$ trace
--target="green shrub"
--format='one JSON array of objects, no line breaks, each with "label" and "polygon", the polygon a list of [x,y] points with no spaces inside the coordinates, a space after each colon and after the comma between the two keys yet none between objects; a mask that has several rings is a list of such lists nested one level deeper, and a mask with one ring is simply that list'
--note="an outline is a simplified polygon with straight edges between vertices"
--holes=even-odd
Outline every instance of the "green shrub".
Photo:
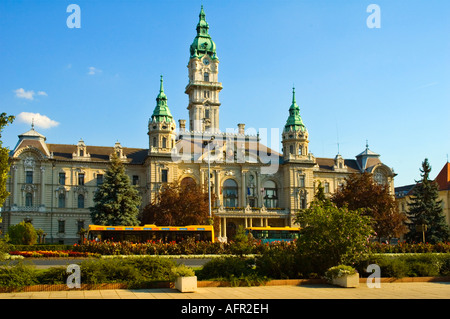
[{"label": "green shrub", "polygon": [[439,276],[442,263],[441,258],[437,255],[426,253],[428,254],[423,254],[403,257],[404,261],[409,265],[410,269],[407,276],[414,277]]},{"label": "green shrub", "polygon": [[284,243],[283,249],[269,249],[262,253],[262,255],[257,257],[255,262],[257,271],[261,276],[265,276],[274,279],[293,279],[299,277],[299,255],[297,251],[295,243]]},{"label": "green shrub", "polygon": [[329,268],[325,273],[325,278],[330,281],[333,279],[342,277],[346,275],[352,275],[357,273],[356,269],[350,266],[346,265],[340,265]]},{"label": "green shrub", "polygon": [[442,276],[450,276],[450,254],[443,254],[445,255],[441,255],[441,260],[440,258],[442,265],[441,263],[440,274]]},{"label": "green shrub", "polygon": [[65,267],[51,267],[51,268],[40,270],[37,271],[36,280],[38,284],[46,284],[50,285],[55,284],[66,284],[67,280],[67,278],[69,275],[67,272],[67,268]]},{"label": "green shrub", "polygon": [[36,244],[38,236],[36,231],[33,225],[28,222],[23,221],[18,224],[10,226],[8,230],[9,241],[13,244],[28,245],[32,245]]},{"label": "green shrub", "polygon": [[140,257],[134,258],[125,258],[124,262],[136,269],[140,274],[143,277],[149,280],[170,280],[171,273],[171,269],[176,266],[176,262],[174,260],[166,258],[150,257]]},{"label": "green shrub", "polygon": [[410,269],[408,264],[403,258],[395,257],[384,256],[382,257],[378,257],[373,263],[380,266],[381,276],[384,277],[402,278],[407,276]]},{"label": "green shrub", "polygon": [[32,266],[28,266],[20,262],[17,265],[10,267],[9,266],[0,268],[0,287],[15,289],[19,289],[27,286],[37,284],[37,278],[35,270]]},{"label": "green shrub", "polygon": [[188,277],[195,276],[195,271],[191,268],[183,264],[181,264],[171,268],[171,281],[175,281],[177,277]]},{"label": "green shrub", "polygon": [[319,202],[313,202],[309,208],[300,211],[297,215],[296,220],[302,227],[298,241],[298,248],[301,256],[311,267],[310,271],[319,273],[321,276],[329,268],[341,264],[352,265],[356,263],[368,253],[368,243],[373,231],[371,226],[372,222],[371,218],[363,215],[360,211],[356,211],[350,210],[345,207],[339,208],[333,205],[326,205]]},{"label": "green shrub", "polygon": [[196,272],[196,274],[199,280],[229,280],[233,276],[238,278],[242,276],[250,275],[253,271],[254,258],[223,257],[222,257],[220,258],[215,258],[205,264],[202,269]]}]

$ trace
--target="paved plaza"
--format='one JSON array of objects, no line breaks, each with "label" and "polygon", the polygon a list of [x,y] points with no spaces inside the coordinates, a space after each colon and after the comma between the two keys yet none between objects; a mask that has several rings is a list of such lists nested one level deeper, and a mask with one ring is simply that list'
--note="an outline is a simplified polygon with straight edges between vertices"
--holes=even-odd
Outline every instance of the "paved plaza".
[{"label": "paved plaza", "polygon": [[344,288],[328,285],[305,285],[295,286],[291,285],[248,287],[211,287],[199,288],[195,293],[181,293],[174,289],[168,288],[135,290],[125,289],[103,290],[82,290],[26,292],[0,293],[0,299],[187,299],[195,300],[208,299],[329,299],[450,299],[450,282],[417,282],[407,283],[381,283],[381,288],[370,288],[362,282],[358,288]]}]

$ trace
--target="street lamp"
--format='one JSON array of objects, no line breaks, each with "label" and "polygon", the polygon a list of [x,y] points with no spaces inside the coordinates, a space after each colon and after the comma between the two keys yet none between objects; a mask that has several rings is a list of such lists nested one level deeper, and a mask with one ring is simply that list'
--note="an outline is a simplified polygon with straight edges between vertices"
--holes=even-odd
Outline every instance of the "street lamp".
[{"label": "street lamp", "polygon": [[210,222],[212,222],[211,202],[211,197],[210,178],[210,147],[209,145],[214,141],[215,137],[213,136],[209,139],[211,140],[205,141],[203,142],[204,146],[207,146],[208,154],[208,194],[209,210],[209,214]]}]

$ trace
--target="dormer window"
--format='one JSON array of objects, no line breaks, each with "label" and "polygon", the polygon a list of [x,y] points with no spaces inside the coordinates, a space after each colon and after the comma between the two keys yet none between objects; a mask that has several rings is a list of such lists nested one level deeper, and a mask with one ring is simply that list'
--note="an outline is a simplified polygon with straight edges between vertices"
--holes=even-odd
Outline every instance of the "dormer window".
[{"label": "dormer window", "polygon": [[82,159],[86,159],[90,158],[90,154],[87,152],[85,143],[84,142],[81,138],[77,145],[76,151],[73,154],[73,158]]},{"label": "dormer window", "polygon": [[114,148],[114,152],[120,160],[121,159],[126,159],[126,155],[124,155],[123,150],[123,148],[119,142],[116,142]]}]

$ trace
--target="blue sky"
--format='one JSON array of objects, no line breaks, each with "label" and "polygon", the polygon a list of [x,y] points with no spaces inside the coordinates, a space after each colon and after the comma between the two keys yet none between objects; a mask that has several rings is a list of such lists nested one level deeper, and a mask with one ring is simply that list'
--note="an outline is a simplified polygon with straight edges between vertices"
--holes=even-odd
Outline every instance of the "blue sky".
[{"label": "blue sky", "polygon": [[[17,142],[17,136],[30,128],[29,118],[34,117],[37,131],[46,136],[48,143],[76,144],[81,137],[89,145],[112,146],[117,140],[125,147],[148,148],[147,124],[156,103],[160,75],[164,74],[164,86],[170,109],[175,119],[188,119],[188,98],[184,91],[188,78],[189,47],[196,34],[195,28],[202,3],[220,61],[219,78],[223,85],[221,94],[220,127],[223,131],[245,122],[246,128],[263,129],[282,129],[287,119],[293,84],[302,117],[310,136],[310,151],[317,157],[334,157],[339,149],[343,157],[352,158],[364,150],[367,139],[371,150],[380,154],[381,160],[397,172],[395,186],[410,184],[420,178],[419,169],[424,158],[428,158],[432,166],[432,178],[436,176],[446,162],[450,149],[450,18],[450,1],[312,0],[239,0],[168,0],[164,1],[138,0],[51,0],[44,1],[22,0],[1,0],[0,5],[0,111],[21,117],[3,131],[3,145],[13,148]],[[68,28],[66,22],[71,12],[65,12],[69,4],[77,4],[81,10],[81,28]],[[371,13],[366,8],[373,3],[380,7],[381,28],[369,28],[366,22]],[[278,144],[269,147],[282,149]]]}]

